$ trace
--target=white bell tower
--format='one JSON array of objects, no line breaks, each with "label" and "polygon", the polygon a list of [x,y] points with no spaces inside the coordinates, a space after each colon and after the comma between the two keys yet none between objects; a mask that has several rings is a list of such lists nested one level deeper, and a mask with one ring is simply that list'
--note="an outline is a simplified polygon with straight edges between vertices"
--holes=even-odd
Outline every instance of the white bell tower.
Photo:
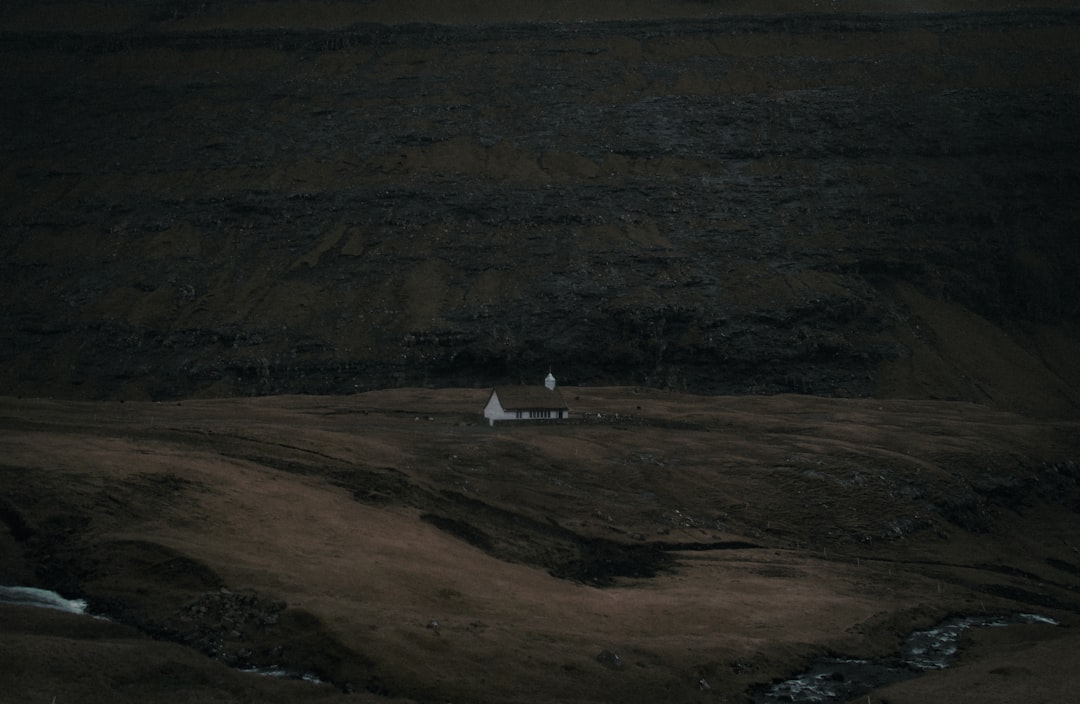
[{"label": "white bell tower", "polygon": [[556,386],[556,380],[550,370],[544,381],[545,387],[549,390],[555,390]]}]

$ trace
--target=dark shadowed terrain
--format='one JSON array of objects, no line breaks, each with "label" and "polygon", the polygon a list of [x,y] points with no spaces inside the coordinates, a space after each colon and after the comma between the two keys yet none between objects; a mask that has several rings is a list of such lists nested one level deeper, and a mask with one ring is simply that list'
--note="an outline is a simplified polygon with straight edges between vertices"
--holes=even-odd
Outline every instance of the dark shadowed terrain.
[{"label": "dark shadowed terrain", "polygon": [[[1080,11],[1063,3],[947,2],[521,2],[4,0],[0,13],[0,583],[38,587],[86,600],[96,618],[0,602],[0,703],[363,702],[759,702],[770,686],[826,658],[845,663],[825,679],[850,683],[859,659],[894,664],[907,636],[955,617],[1003,618],[1014,625],[967,631],[949,668],[851,687],[833,701],[992,704],[1074,701],[1080,681],[1080,301]],[[491,383],[538,383],[550,368],[562,383],[571,421],[487,427],[480,414]]]},{"label": "dark shadowed terrain", "polygon": [[1075,413],[1077,406],[1078,226],[1078,11],[1067,8],[689,3],[507,3],[489,11],[446,4],[361,2],[257,3],[6,2],[0,13],[2,291],[1,389],[13,394],[139,399],[278,393],[337,393],[402,385],[470,386],[530,379],[551,365],[572,383],[627,383],[699,391],[989,400],[1015,410]]}]

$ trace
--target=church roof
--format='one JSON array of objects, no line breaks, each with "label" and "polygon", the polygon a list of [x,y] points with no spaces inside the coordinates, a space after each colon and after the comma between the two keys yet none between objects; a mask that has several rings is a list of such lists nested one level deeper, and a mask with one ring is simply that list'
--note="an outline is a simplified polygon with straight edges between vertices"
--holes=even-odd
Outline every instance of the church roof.
[{"label": "church roof", "polygon": [[562,395],[558,389],[549,389],[543,386],[534,386],[519,385],[515,386],[496,386],[492,392],[496,394],[503,409],[508,410],[567,410],[568,408]]}]

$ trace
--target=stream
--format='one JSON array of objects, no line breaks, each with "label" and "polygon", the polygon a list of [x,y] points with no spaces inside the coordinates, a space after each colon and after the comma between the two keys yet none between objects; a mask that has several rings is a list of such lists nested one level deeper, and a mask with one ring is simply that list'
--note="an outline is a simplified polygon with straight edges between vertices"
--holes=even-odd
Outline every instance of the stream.
[{"label": "stream", "polygon": [[80,599],[69,600],[52,591],[29,587],[0,585],[0,603],[14,604],[54,609],[81,615],[87,615],[87,601]]},{"label": "stream", "polygon": [[[969,628],[1002,627],[1013,624],[1038,623],[1057,625],[1055,620],[1038,615],[1021,613],[1009,616],[971,616],[950,618],[931,629],[913,632],[905,640],[898,654],[877,661],[851,658],[819,658],[804,672],[790,679],[756,688],[752,694],[755,704],[772,704],[778,702],[801,704],[815,704],[844,701],[881,686],[915,677],[924,672],[948,667],[957,651],[961,635]],[[0,603],[15,604],[54,609],[87,616],[87,601],[80,599],[67,599],[52,591],[22,586],[0,586]],[[320,680],[313,675],[293,672],[282,668],[249,668],[242,671],[263,675],[303,679],[316,684]]]},{"label": "stream", "polygon": [[881,686],[916,677],[921,673],[948,667],[957,651],[961,635],[969,628],[1000,627],[1024,623],[1041,623],[1057,625],[1056,620],[1033,614],[1018,614],[1010,616],[968,616],[948,619],[931,629],[913,632],[905,640],[898,654],[881,660],[868,660],[848,658],[819,658],[804,672],[790,679],[757,688],[752,694],[755,704],[771,704],[778,702],[801,704],[813,704],[846,701]]},{"label": "stream", "polygon": [[[46,608],[102,619],[107,618],[87,613],[88,603],[82,599],[67,599],[56,592],[32,587],[0,585],[0,604],[8,604]],[[317,685],[322,682],[315,674],[295,671],[280,667],[253,667],[251,668],[238,668],[243,672],[267,676],[303,680]]]}]

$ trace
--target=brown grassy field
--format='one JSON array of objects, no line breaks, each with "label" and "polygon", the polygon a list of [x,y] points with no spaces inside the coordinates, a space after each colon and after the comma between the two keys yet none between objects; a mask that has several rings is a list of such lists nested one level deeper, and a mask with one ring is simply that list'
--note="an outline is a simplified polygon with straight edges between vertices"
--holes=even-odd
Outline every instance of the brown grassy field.
[{"label": "brown grassy field", "polygon": [[[39,585],[84,598],[110,622],[25,607],[1,606],[0,702],[386,701],[563,702],[745,702],[753,686],[792,674],[817,655],[882,656],[895,651],[902,636],[953,614],[1038,612],[1062,623],[972,631],[957,666],[862,696],[857,701],[1061,702],[1076,688],[1080,575],[1076,422],[1037,420],[968,403],[803,397],[702,397],[635,388],[563,388],[575,418],[564,424],[487,427],[480,417],[485,390],[394,390],[343,397],[277,397],[153,403],[95,403],[7,398],[0,400],[0,514],[9,529],[0,535],[0,583]],[[322,684],[239,672],[273,665],[317,676]]]}]

